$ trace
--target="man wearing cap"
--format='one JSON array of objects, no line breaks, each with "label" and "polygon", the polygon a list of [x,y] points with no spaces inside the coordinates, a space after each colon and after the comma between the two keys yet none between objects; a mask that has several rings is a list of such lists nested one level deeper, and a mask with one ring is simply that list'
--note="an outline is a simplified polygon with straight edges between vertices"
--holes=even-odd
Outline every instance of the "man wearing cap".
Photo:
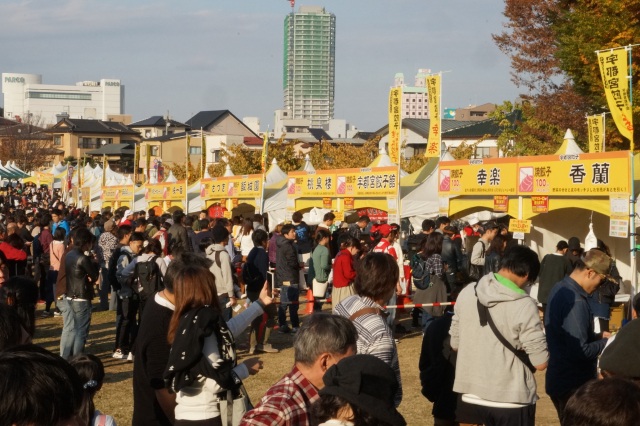
[{"label": "man wearing cap", "polygon": [[355,326],[346,318],[326,313],[314,313],[303,324],[294,341],[294,368],[267,391],[255,408],[245,414],[240,424],[242,426],[254,425],[263,426],[307,426],[311,425],[310,407],[319,398],[318,391],[324,387],[323,377],[327,370],[341,360],[356,353],[357,332]]},{"label": "man wearing cap", "polygon": [[550,293],[544,319],[547,340],[550,354],[549,367],[546,374],[546,391],[553,401],[561,421],[566,403],[573,393],[586,382],[596,378],[597,358],[605,346],[610,333],[604,332],[598,336],[594,331],[593,315],[589,306],[588,299],[607,276],[612,259],[600,250],[592,249],[579,258],[572,273],[554,286]]}]

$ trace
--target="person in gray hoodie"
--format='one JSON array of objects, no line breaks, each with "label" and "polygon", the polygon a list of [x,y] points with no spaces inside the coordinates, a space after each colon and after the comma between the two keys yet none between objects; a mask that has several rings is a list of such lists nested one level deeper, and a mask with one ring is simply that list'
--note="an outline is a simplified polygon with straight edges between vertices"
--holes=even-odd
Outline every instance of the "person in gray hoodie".
[{"label": "person in gray hoodie", "polygon": [[213,238],[213,244],[206,248],[205,253],[207,258],[209,258],[212,262],[210,269],[215,278],[216,288],[218,292],[218,298],[223,311],[223,317],[225,321],[229,321],[232,316],[232,308],[237,302],[234,291],[233,276],[233,272],[231,266],[231,260],[226,248],[229,238],[230,233],[224,226],[215,226],[211,231]]},{"label": "person in gray hoodie", "polygon": [[[534,372],[546,369],[549,356],[545,337],[535,301],[523,289],[528,283],[536,280],[540,266],[537,255],[529,248],[517,245],[507,250],[501,261],[499,272],[484,275],[477,284],[469,285],[463,289],[458,297],[450,331],[452,349],[458,352],[454,387],[454,391],[461,394],[457,410],[457,421],[464,423],[524,425],[534,425],[537,390]],[[503,342],[511,346],[510,350]],[[503,337],[502,343],[498,333]]]}]

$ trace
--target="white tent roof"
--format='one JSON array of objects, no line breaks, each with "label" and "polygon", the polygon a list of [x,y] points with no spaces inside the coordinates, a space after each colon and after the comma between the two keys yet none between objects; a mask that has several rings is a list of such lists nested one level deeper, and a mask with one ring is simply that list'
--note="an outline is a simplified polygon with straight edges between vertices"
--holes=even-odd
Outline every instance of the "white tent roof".
[{"label": "white tent roof", "polygon": [[311,172],[315,172],[316,170],[312,164],[310,158],[308,154],[305,157],[305,163],[303,167],[302,166],[302,171]]},{"label": "white tent roof", "polygon": [[225,170],[224,177],[229,177],[234,176],[234,175],[231,168],[229,164],[227,164]]},{"label": "white tent roof", "polygon": [[264,184],[268,186],[276,183],[281,182],[286,179],[287,179],[288,175],[279,167],[275,158],[272,161],[271,165],[267,171],[265,177],[266,183]]},{"label": "white tent roof", "polygon": [[170,171],[169,175],[164,181],[164,182],[169,183],[174,183],[178,181],[176,177],[174,175],[172,171]]}]

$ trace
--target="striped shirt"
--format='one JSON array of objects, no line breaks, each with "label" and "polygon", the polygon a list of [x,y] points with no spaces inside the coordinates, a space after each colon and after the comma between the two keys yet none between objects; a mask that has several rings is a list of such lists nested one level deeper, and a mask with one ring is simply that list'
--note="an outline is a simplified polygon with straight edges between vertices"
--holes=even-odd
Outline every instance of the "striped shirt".
[{"label": "striped shirt", "polygon": [[[383,316],[375,314],[365,314],[357,318],[353,321],[358,333],[357,348],[357,353],[374,355],[389,365],[395,372],[399,387],[394,399],[395,406],[398,407],[402,399],[402,386],[397,348],[391,330]],[[355,313],[362,309],[371,307],[375,308],[384,309],[382,307],[369,298],[355,295],[345,299],[338,304],[335,309],[335,313],[341,316],[348,318]]]}]

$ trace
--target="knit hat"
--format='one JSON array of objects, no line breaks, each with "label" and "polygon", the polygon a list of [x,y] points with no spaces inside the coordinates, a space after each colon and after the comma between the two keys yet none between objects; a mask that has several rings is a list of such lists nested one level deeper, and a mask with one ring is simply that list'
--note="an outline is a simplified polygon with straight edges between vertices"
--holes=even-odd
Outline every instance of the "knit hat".
[{"label": "knit hat", "polygon": [[115,224],[112,218],[104,223],[104,228],[105,232],[111,232]]},{"label": "knit hat", "polygon": [[377,419],[388,423],[394,426],[403,426],[407,424],[402,416],[396,409],[394,405],[394,397],[399,386],[394,371],[383,361],[372,355],[354,355],[343,359],[328,369],[323,378],[325,386],[319,393],[323,395],[334,395],[342,398]]},{"label": "knit hat", "polygon": [[613,341],[604,351],[600,359],[600,368],[613,374],[633,379],[640,379],[640,363],[636,362],[640,356],[640,318],[630,322],[626,325],[618,332]]}]

